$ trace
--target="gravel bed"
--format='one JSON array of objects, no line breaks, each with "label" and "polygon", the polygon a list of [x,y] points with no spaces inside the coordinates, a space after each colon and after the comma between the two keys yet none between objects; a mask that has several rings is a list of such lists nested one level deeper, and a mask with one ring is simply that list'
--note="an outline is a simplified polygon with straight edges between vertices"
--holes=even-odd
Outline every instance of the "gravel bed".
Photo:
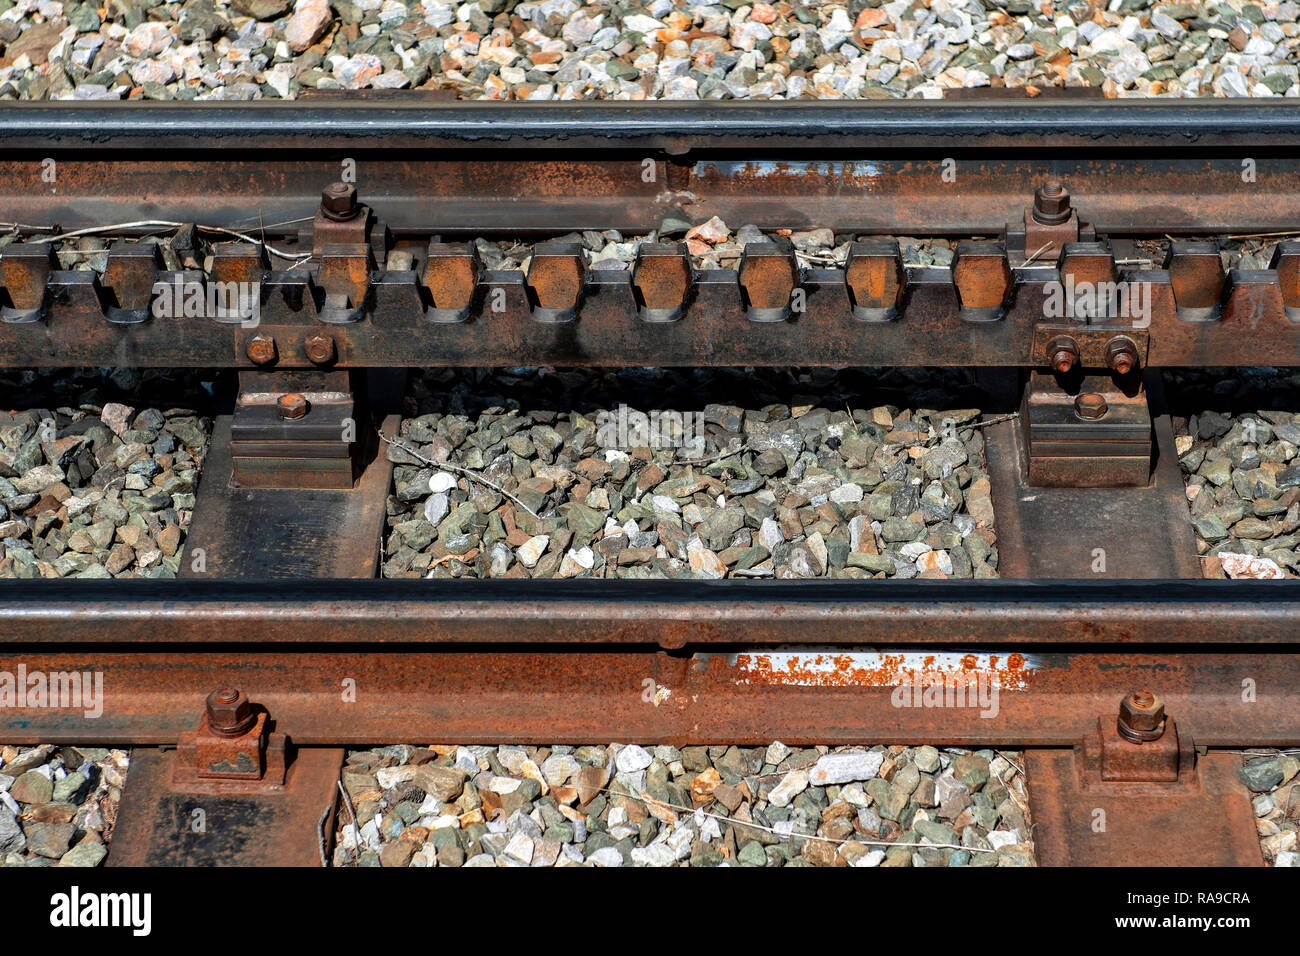
[{"label": "gravel bed", "polygon": [[919,747],[793,748],[775,742],[766,748],[610,745],[572,747],[392,746],[349,753],[342,778],[348,797],[342,809],[333,863],[337,866],[807,866],[1034,866],[1035,862],[1022,773],[1016,753]]},{"label": "gravel bed", "polygon": [[1224,369],[1174,370],[1165,374],[1172,407],[1176,443],[1205,576],[1216,578],[1295,578],[1300,570],[1300,420],[1300,371],[1268,368]]},{"label": "gravel bed", "polygon": [[416,375],[398,438],[386,451],[395,464],[383,568],[385,577],[609,577],[632,578],[997,577],[997,541],[977,405],[980,395],[966,370],[629,369],[620,371],[509,369],[468,371],[428,370]]},{"label": "gravel bed", "polygon": [[1267,864],[1282,867],[1300,867],[1300,847],[1297,840],[1300,832],[1300,750],[1281,751],[1264,749],[1246,751],[1238,778],[1253,794],[1253,807],[1263,855]]},{"label": "gravel bed", "polygon": [[938,98],[948,89],[987,86],[1100,86],[1107,96],[1300,96],[1296,61],[1300,8],[1295,2],[1152,3],[1147,0],[1113,0],[1109,3],[952,0],[853,0],[847,3],[694,3],[683,0],[583,3],[576,0],[446,2],[403,0],[111,0],[103,6],[69,0],[0,0],[0,99],[221,99],[292,98],[309,89],[447,89],[464,99],[655,99]]},{"label": "gravel bed", "polygon": [[0,866],[47,866],[92,867],[102,864],[117,814],[129,764],[127,751],[98,748],[57,746],[21,747],[0,745]]},{"label": "gravel bed", "polygon": [[211,419],[200,413],[211,401],[195,373],[124,370],[0,371],[0,409],[22,409],[0,412],[0,578],[174,577],[178,570],[202,460],[211,431]]}]

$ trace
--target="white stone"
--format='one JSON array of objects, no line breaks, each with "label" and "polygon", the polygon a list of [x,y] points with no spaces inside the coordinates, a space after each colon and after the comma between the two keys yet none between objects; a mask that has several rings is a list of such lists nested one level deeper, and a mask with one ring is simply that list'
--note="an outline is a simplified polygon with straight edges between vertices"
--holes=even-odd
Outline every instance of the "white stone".
[{"label": "white stone", "polygon": [[533,839],[523,832],[519,832],[507,843],[503,852],[505,856],[510,857],[525,864],[531,863],[535,849]]},{"label": "white stone", "polygon": [[521,563],[528,568],[534,568],[547,548],[550,538],[546,535],[537,535],[531,538],[517,549],[516,555]]},{"label": "white stone", "polygon": [[771,518],[764,518],[760,524],[759,535],[759,543],[771,552],[780,544],[783,544],[785,540],[778,523]]},{"label": "white stone", "polygon": [[845,802],[860,809],[870,806],[871,799],[859,784],[855,783],[851,783],[846,785],[841,789],[840,796]]},{"label": "white stone", "polygon": [[616,758],[616,766],[620,772],[631,774],[648,768],[652,762],[653,758],[646,750],[637,745],[627,745],[620,750]]},{"label": "white stone", "polygon": [[495,793],[502,795],[512,793],[522,785],[522,781],[518,779],[509,777],[492,776],[478,786],[482,789],[487,789]]},{"label": "white stone", "polygon": [[769,794],[768,799],[773,806],[780,807],[786,807],[800,793],[807,789],[809,782],[809,774],[804,770],[796,770],[788,772]]},{"label": "white stone", "polygon": [[1020,842],[1017,834],[1011,831],[993,830],[988,832],[986,838],[992,848],[997,850],[1004,846],[1013,846]]},{"label": "white stone", "polygon": [[1219,552],[1217,555],[1228,577],[1234,579],[1283,579],[1286,575],[1272,559],[1228,552]]},{"label": "white stone", "polygon": [[574,577],[586,570],[591,570],[594,565],[595,557],[593,550],[585,546],[579,549],[570,549],[565,555],[558,573],[560,577]]},{"label": "white stone", "polygon": [[499,762],[512,774],[520,774],[528,758],[527,753],[519,746],[503,745],[498,748],[497,754]]},{"label": "white stone", "polygon": [[436,527],[448,514],[450,510],[450,498],[445,494],[438,493],[430,496],[426,501],[424,511],[425,519]]},{"label": "white stone", "polygon": [[773,766],[778,765],[788,757],[792,753],[791,748],[779,741],[774,741],[767,749],[765,755],[765,762]]},{"label": "white stone", "polygon": [[859,502],[863,500],[864,494],[862,487],[858,484],[853,482],[849,482],[831,491],[828,496],[829,500],[836,503],[848,503]]},{"label": "white stone", "polygon": [[725,577],[726,567],[716,553],[706,547],[698,537],[694,537],[688,543],[687,548],[689,564],[693,572],[703,578],[710,579],[719,579]]},{"label": "white stone", "polygon": [[622,25],[625,30],[646,34],[651,34],[666,27],[664,23],[642,14],[633,14],[623,18]]},{"label": "white stone", "polygon": [[826,754],[821,756],[809,773],[810,784],[818,787],[872,779],[876,776],[883,762],[885,755],[883,751],[869,751]]},{"label": "white stone", "polygon": [[621,852],[615,847],[607,845],[588,856],[586,861],[598,867],[620,867],[624,864]]},{"label": "white stone", "polygon": [[659,842],[643,848],[638,847],[632,849],[631,856],[633,863],[637,865],[652,867],[663,867],[671,865],[677,858],[675,852],[666,842]]},{"label": "white stone", "polygon": [[570,754],[553,754],[542,763],[540,769],[548,784],[553,787],[562,786],[580,769],[579,762]]},{"label": "white stone", "polygon": [[662,495],[656,495],[652,497],[652,506],[654,510],[659,511],[676,514],[681,512],[680,506],[670,497]]}]

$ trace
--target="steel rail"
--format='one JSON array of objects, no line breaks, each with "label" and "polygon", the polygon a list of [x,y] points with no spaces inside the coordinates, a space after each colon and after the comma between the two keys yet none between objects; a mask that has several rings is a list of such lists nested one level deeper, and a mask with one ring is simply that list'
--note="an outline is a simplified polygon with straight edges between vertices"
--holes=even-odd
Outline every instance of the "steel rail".
[{"label": "steel rail", "polygon": [[976,148],[1040,145],[1054,148],[1100,146],[1132,153],[1144,149],[1300,145],[1300,113],[1288,102],[1227,101],[940,102],[928,101],[647,103],[536,103],[334,101],[327,105],[281,101],[246,103],[12,103],[0,108],[0,146],[8,150],[75,146],[96,153],[120,150],[289,149],[370,146],[387,148],[465,146],[506,149],[520,145],[561,149],[674,147],[724,149],[787,147],[801,149],[934,146]]},{"label": "steel rail", "polygon": [[[1300,655],[1275,650],[1171,647],[987,647],[945,657],[933,649],[733,646],[675,653],[642,645],[455,645],[353,645],[166,645],[162,648],[9,646],[0,655],[0,672],[34,687],[43,681],[62,686],[78,674],[83,690],[98,680],[94,698],[10,698],[0,710],[0,739],[12,742],[169,744],[198,725],[206,695],[219,687],[238,687],[269,712],[277,730],[303,745],[380,744],[395,740],[456,741],[465,743],[635,741],[643,742],[848,744],[869,741],[970,745],[1071,745],[1134,688],[1150,687],[1198,744],[1213,746],[1290,745],[1300,738]],[[926,702],[925,691],[936,688],[948,695]],[[1258,687],[1258,699],[1246,699],[1245,687]]]},{"label": "steel rail", "polygon": [[325,580],[189,581],[99,581],[0,582],[0,647],[190,643],[395,645],[400,644],[637,644],[671,648],[714,644],[1069,645],[1073,644],[1176,645],[1300,645],[1300,592],[1288,582],[1183,581],[831,581],[769,582]]}]

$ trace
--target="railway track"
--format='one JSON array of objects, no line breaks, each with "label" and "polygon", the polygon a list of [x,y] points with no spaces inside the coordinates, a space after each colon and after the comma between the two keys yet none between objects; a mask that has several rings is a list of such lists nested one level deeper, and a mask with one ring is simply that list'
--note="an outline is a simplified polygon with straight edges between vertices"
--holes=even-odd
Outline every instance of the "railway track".
[{"label": "railway track", "polygon": [[[1191,523],[1164,372],[1185,368],[1300,365],[1300,244],[1296,237],[1300,120],[1293,108],[1245,103],[1100,102],[487,106],[410,100],[399,103],[75,105],[15,104],[0,112],[0,357],[8,368],[214,369],[224,390],[174,580],[0,582],[0,673],[103,674],[104,713],[18,700],[0,710],[0,740],[135,747],[111,863],[320,863],[345,747],[424,739],[462,743],[937,744],[1023,748],[1040,863],[1107,865],[1145,860],[1159,838],[1168,863],[1238,865],[1262,863],[1238,751],[1300,740],[1297,591],[1287,580],[1202,580],[1206,538]],[[485,581],[379,579],[395,470],[429,464],[403,397],[413,367],[730,366],[970,366],[986,398],[979,427],[996,521],[999,581],[881,580],[889,563],[860,562],[836,581],[696,581],[504,579]],[[997,714],[958,705],[900,709],[896,689],[917,681],[952,691],[998,688]],[[169,824],[193,807],[246,807],[242,820],[191,841]],[[1226,267],[1218,237],[1259,236],[1267,268]],[[13,513],[59,512],[65,500],[37,489]],[[621,249],[598,258],[577,239],[612,230]],[[457,560],[440,538],[419,571]],[[487,237],[519,251],[495,261]],[[507,468],[503,495],[521,491]]]}]

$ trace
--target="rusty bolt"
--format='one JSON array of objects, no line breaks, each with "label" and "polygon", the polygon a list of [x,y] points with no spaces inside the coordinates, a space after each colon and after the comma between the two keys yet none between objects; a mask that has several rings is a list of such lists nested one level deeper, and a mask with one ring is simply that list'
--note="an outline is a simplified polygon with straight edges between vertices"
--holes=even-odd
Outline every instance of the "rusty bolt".
[{"label": "rusty bolt", "polygon": [[304,344],[306,356],[312,363],[320,365],[332,362],[336,355],[336,347],[333,338],[328,335],[317,333],[307,338]]},{"label": "rusty bolt", "polygon": [[256,723],[256,715],[249,699],[243,692],[235,688],[225,687],[214,691],[207,696],[206,703],[206,711],[209,729],[216,735],[226,737],[237,737],[247,732]]},{"label": "rusty bolt", "polygon": [[1072,370],[1079,362],[1079,349],[1074,339],[1068,336],[1058,336],[1051,341],[1048,346],[1048,352],[1052,368],[1058,373],[1065,374]]},{"label": "rusty bolt", "polygon": [[1138,364],[1138,357],[1136,347],[1130,339],[1123,337],[1115,337],[1108,342],[1106,348],[1107,365],[1119,375],[1125,375],[1132,371]]},{"label": "rusty bolt", "polygon": [[1122,699],[1116,727],[1121,736],[1136,743],[1156,740],[1164,733],[1166,724],[1164,702],[1147,689],[1140,689]]},{"label": "rusty bolt", "polygon": [[1036,191],[1032,216],[1038,222],[1045,225],[1061,224],[1069,220],[1071,209],[1071,196],[1059,180],[1050,180]]},{"label": "rusty bolt", "polygon": [[336,182],[325,188],[322,193],[321,204],[321,210],[326,217],[334,221],[346,221],[356,217],[359,211],[355,185]]},{"label": "rusty bolt", "polygon": [[310,408],[310,404],[303,394],[295,393],[288,393],[280,396],[277,401],[277,409],[281,418],[285,420],[297,420],[306,416]]},{"label": "rusty bolt", "polygon": [[258,365],[265,365],[275,361],[277,356],[276,342],[272,336],[259,333],[250,339],[246,347],[246,354],[249,360]]},{"label": "rusty bolt", "polygon": [[1104,417],[1108,412],[1108,406],[1103,395],[1096,393],[1081,393],[1075,400],[1075,411],[1079,417],[1088,420],[1098,420]]}]

